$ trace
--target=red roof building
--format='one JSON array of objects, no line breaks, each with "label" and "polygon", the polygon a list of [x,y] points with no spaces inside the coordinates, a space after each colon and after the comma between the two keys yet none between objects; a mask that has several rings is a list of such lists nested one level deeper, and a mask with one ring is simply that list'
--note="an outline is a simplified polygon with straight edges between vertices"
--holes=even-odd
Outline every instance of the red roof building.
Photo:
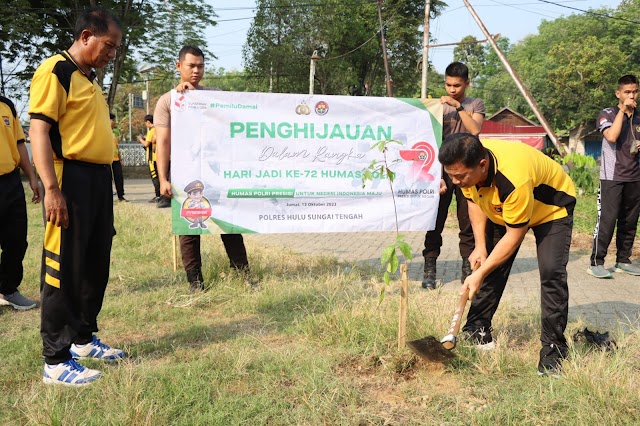
[{"label": "red roof building", "polygon": [[529,120],[520,114],[506,107],[491,116],[485,119],[479,137],[482,139],[499,139],[525,143],[540,150],[545,149],[546,133],[543,127]]}]

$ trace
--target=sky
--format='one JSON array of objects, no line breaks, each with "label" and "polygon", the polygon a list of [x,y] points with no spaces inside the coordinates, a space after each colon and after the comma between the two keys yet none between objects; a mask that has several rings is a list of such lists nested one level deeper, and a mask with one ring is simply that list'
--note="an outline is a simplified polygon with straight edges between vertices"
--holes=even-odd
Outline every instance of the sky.
[{"label": "sky", "polygon": [[[584,10],[606,6],[613,8],[620,4],[618,0],[471,0],[469,1],[491,35],[499,33],[514,43],[531,34],[536,34],[539,24],[544,20],[553,20],[560,17],[580,13],[577,9]],[[207,30],[207,39],[210,49],[219,59],[213,61],[214,67],[242,70],[242,48],[255,11],[255,0],[206,0],[213,5],[218,17],[218,25]],[[430,22],[430,32],[437,44],[450,43],[460,41],[464,36],[471,35],[479,39],[486,38],[461,0],[444,0],[448,5],[440,16]],[[443,73],[445,68],[453,59],[454,46],[433,48],[429,50],[429,59],[438,72]],[[302,0],[290,0],[294,2]]]}]

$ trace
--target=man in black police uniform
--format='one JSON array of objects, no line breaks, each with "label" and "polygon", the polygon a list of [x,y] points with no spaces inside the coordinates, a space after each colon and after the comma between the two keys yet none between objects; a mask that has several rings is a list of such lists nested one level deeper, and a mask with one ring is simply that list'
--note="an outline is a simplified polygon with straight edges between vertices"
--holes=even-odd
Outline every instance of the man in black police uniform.
[{"label": "man in black police uniform", "polygon": [[38,203],[41,198],[40,189],[25,144],[25,135],[18,119],[16,110],[13,103],[7,98],[0,96],[0,115],[3,121],[0,127],[0,247],[1,251],[0,260],[0,305],[7,305],[19,310],[26,310],[36,307],[36,302],[25,297],[17,290],[23,278],[23,261],[27,247],[27,216],[25,195],[18,168],[22,169],[27,176],[33,193],[32,201]]}]

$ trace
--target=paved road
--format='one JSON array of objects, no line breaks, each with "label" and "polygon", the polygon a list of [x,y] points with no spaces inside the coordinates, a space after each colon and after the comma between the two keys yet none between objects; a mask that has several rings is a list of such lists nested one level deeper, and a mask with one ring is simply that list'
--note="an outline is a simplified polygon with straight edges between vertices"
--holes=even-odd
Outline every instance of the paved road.
[{"label": "paved road", "polygon": [[[589,327],[614,330],[620,327],[625,330],[638,328],[640,309],[640,278],[614,272],[614,279],[600,280],[585,273],[589,263],[589,250],[572,249],[568,266],[570,295],[570,319],[584,318]],[[384,247],[394,241],[394,233],[356,233],[286,234],[263,234],[246,236],[248,240],[267,245],[282,246],[304,255],[331,255],[346,263],[379,265],[379,257]],[[535,241],[530,232],[526,237],[515,262],[503,299],[517,306],[539,304],[540,296]],[[441,291],[457,292],[459,286],[461,261],[458,250],[457,230],[446,229],[443,236],[443,248],[437,264],[437,277],[443,285]],[[405,239],[414,249],[414,259],[409,266],[409,279],[413,280],[411,292],[423,292],[419,284],[422,274],[422,261],[421,252],[424,240],[424,232],[408,232]],[[150,180],[126,180],[125,185],[126,197],[133,202],[151,206],[146,202],[154,195]],[[614,257],[609,256],[605,264],[613,266]],[[640,258],[633,261],[640,262]]]}]

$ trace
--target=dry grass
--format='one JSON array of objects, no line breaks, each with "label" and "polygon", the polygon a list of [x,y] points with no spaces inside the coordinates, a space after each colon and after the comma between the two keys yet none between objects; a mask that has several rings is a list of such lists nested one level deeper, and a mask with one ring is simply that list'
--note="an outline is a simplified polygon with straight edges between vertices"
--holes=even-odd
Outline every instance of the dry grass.
[{"label": "dry grass", "polygon": [[[209,292],[188,296],[182,273],[172,273],[169,216],[156,210],[130,204],[116,206],[117,236],[114,243],[111,281],[100,318],[101,336],[106,342],[126,349],[131,358],[119,364],[104,366],[94,362],[87,365],[103,369],[104,377],[97,383],[81,390],[42,385],[38,310],[20,313],[0,308],[0,355],[6,368],[0,369],[0,424],[104,425],[235,424],[304,425],[445,425],[638,424],[640,420],[640,335],[636,329],[615,333],[620,348],[614,355],[593,350],[581,343],[573,343],[561,380],[537,377],[539,314],[538,307],[518,308],[502,304],[495,319],[498,347],[490,353],[480,353],[463,342],[455,349],[456,359],[447,365],[425,363],[406,350],[396,350],[397,288],[391,288],[383,304],[378,307],[379,272],[362,266],[349,269],[332,258],[303,257],[275,248],[248,244],[252,269],[261,278],[261,291],[250,291],[230,272],[218,238],[209,236],[203,246]],[[437,291],[412,293],[410,298],[409,339],[430,335],[441,336],[446,329],[458,296]],[[38,207],[30,207],[30,241],[24,293],[36,295],[39,253]],[[568,326],[567,337],[585,325],[575,321]]]}]

